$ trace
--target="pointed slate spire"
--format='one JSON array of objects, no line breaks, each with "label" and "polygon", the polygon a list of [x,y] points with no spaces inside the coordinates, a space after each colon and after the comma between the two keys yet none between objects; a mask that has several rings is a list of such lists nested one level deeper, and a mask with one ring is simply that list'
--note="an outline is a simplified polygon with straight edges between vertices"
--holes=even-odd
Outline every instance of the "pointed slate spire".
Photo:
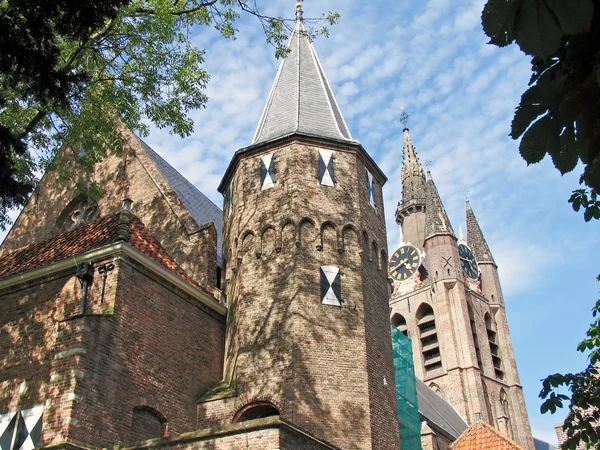
[{"label": "pointed slate spire", "polygon": [[415,200],[421,203],[425,201],[426,195],[426,180],[424,171],[417,155],[409,133],[409,129],[405,126],[404,131],[403,164],[402,173],[402,203],[407,204],[413,200]]},{"label": "pointed slate spire", "polygon": [[352,137],[340,110],[302,20],[302,10],[300,2],[297,8],[297,22],[288,45],[289,52],[281,64],[254,137],[252,144],[257,144],[295,133],[299,133],[340,140],[352,141]]},{"label": "pointed slate spire", "polygon": [[427,174],[426,191],[426,216],[425,233],[426,239],[434,235],[441,234],[447,234],[455,236],[454,232],[436,187],[431,176],[431,174],[428,170]]},{"label": "pointed slate spire", "polygon": [[479,263],[488,262],[495,264],[494,259],[476,218],[474,214],[469,201],[467,199],[466,204],[467,241],[468,245],[472,250],[474,255]]}]

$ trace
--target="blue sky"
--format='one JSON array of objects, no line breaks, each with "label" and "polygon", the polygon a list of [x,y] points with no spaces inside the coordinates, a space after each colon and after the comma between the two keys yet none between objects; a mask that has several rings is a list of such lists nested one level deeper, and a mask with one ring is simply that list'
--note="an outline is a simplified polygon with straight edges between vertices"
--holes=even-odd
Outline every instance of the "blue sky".
[{"label": "blue sky", "polygon": [[[556,443],[553,425],[563,420],[565,413],[552,416],[539,414],[541,379],[551,373],[582,370],[586,358],[574,350],[591,321],[591,308],[598,296],[600,284],[594,280],[600,269],[598,222],[585,224],[581,213],[574,213],[567,201],[571,191],[576,188],[580,167],[563,178],[547,159],[529,168],[518,152],[518,144],[508,137],[513,112],[530,77],[529,59],[514,46],[502,49],[488,45],[479,21],[485,0],[370,0],[306,0],[304,8],[307,18],[329,11],[339,11],[342,22],[331,29],[330,39],[317,38],[315,46],[354,139],[358,139],[389,177],[384,192],[390,251],[396,247],[400,238],[393,214],[401,197],[402,125],[397,122],[402,105],[410,114],[411,135],[422,163],[427,161],[455,230],[465,219],[463,191],[468,188],[470,200],[499,268],[513,342],[534,436]],[[207,52],[205,67],[211,76],[208,108],[192,113],[196,124],[193,136],[183,141],[164,130],[153,129],[146,141],[219,206],[223,201],[216,188],[234,151],[250,143],[279,64],[257,21],[247,17],[237,24],[239,31],[236,41],[222,39],[213,29],[198,30],[193,41]],[[265,14],[293,17],[295,6],[294,0],[275,0],[263,3]]]}]

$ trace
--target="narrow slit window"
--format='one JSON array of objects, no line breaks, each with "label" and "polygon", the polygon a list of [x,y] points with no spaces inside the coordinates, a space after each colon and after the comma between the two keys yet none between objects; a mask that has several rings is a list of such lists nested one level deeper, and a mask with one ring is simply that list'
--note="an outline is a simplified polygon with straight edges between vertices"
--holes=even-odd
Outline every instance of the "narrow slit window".
[{"label": "narrow slit window", "polygon": [[333,152],[324,150],[319,150],[319,158],[320,180],[320,184],[327,186],[335,186],[334,165],[334,161]]},{"label": "narrow slit window", "polygon": [[370,206],[375,207],[376,207],[375,198],[375,181],[373,176],[367,169],[366,174],[366,178],[368,193],[369,202]]},{"label": "narrow slit window", "polygon": [[230,217],[233,212],[234,206],[233,196],[234,194],[234,183],[235,182],[231,181],[228,191],[228,213]]},{"label": "narrow slit window", "polygon": [[275,178],[274,155],[272,154],[261,156],[260,161],[260,168],[261,190],[273,188],[275,183]]}]

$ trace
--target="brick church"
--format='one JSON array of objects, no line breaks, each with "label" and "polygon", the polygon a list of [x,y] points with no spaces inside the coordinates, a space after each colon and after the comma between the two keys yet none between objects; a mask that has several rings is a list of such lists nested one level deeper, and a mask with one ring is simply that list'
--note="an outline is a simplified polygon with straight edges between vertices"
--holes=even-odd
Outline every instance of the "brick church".
[{"label": "brick church", "polygon": [[470,206],[467,210],[467,239],[456,238],[430,174],[425,176],[406,128],[404,144],[403,191],[396,218],[404,233],[404,243],[388,257],[382,188],[387,179],[363,146],[352,137],[303,24],[300,3],[297,23],[251,144],[235,153],[218,189],[225,199],[222,211],[134,134],[124,129],[126,151],[96,164],[94,176],[106,193],[96,202],[75,193],[74,185],[59,184],[55,173],[46,173],[0,248],[0,450],[30,450],[37,446],[70,450],[107,447],[201,449],[399,449],[400,437],[390,324],[411,338],[418,391],[421,446],[424,450],[459,448],[476,434],[474,427],[486,422],[482,432],[505,440],[507,446],[497,448],[534,449],[512,348],[496,266]]}]

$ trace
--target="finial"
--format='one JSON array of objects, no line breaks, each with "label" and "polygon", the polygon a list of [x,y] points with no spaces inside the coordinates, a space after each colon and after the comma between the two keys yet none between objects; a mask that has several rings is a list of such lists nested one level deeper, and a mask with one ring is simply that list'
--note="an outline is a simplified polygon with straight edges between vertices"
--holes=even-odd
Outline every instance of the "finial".
[{"label": "finial", "polygon": [[465,242],[465,241],[462,228],[462,224],[460,222],[459,225],[459,242]]},{"label": "finial", "polygon": [[470,190],[466,188],[465,188],[462,193],[465,198],[465,200],[468,204],[469,201],[469,198]]},{"label": "finial", "polygon": [[296,18],[297,22],[302,22],[303,20],[303,0],[298,0],[296,6]]},{"label": "finial", "polygon": [[424,161],[423,165],[425,168],[427,173],[430,174],[430,169],[432,165],[432,161],[430,160],[425,160],[425,163]]},{"label": "finial", "polygon": [[404,238],[402,227],[400,224],[399,229],[400,245],[403,245],[405,243]]},{"label": "finial", "polygon": [[404,106],[402,106],[401,109],[402,112],[401,113],[399,120],[403,125],[404,126],[404,130],[402,131],[408,131],[408,121],[410,117],[410,115],[404,111]]}]

